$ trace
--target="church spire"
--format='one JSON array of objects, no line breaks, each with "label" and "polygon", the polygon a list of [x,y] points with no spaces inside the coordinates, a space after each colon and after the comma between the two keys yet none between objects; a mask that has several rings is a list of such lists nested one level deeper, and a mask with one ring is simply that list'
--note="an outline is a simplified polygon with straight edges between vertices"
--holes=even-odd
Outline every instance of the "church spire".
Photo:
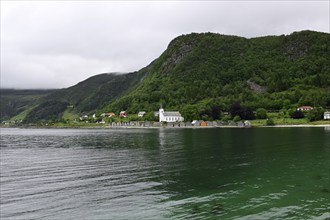
[{"label": "church spire", "polygon": [[159,114],[159,122],[162,122],[164,119],[164,110],[162,106],[162,104],[160,105]]}]

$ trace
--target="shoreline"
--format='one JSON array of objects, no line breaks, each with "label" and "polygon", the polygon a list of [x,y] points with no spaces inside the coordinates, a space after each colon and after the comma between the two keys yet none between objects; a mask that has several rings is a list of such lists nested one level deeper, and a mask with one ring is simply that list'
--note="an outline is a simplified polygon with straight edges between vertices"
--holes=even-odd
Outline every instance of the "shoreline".
[{"label": "shoreline", "polygon": [[315,124],[317,125],[309,124],[296,124],[292,125],[282,125],[266,126],[260,126],[263,127],[330,127],[330,124]]},{"label": "shoreline", "polygon": [[95,125],[97,126],[76,126],[78,125],[73,126],[67,125],[69,126],[0,126],[0,130],[2,128],[10,128],[31,129],[197,129],[218,128],[271,128],[311,128],[322,127],[326,128],[329,127],[330,129],[330,123],[328,124],[315,124],[317,125],[311,124],[280,124],[271,126],[261,125],[247,127],[241,126],[232,126],[228,125],[220,126],[179,126],[181,127],[175,126],[176,127],[164,126],[159,127],[151,126],[101,126]]}]

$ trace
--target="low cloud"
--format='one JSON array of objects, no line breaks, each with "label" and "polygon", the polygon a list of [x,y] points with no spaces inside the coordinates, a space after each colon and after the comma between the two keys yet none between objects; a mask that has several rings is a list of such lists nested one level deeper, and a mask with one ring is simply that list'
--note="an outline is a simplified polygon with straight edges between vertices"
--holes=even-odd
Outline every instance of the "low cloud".
[{"label": "low cloud", "polygon": [[1,1],[1,87],[22,88],[61,88],[71,86],[95,74],[106,72],[129,72],[141,69],[158,57],[166,48],[169,42],[176,36],[193,32],[212,32],[249,37],[286,34],[296,31],[308,29],[325,32],[329,32],[329,1],[250,1],[168,1],[123,2],[111,1],[98,1],[94,2],[84,1]]}]

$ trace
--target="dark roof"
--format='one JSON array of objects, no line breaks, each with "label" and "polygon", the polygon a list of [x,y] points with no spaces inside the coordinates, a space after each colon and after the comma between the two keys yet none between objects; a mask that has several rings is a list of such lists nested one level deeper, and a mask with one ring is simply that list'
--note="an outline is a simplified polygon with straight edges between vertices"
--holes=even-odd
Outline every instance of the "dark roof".
[{"label": "dark roof", "polygon": [[180,113],[176,111],[177,112],[164,112],[164,116],[171,117],[181,117],[181,114]]}]

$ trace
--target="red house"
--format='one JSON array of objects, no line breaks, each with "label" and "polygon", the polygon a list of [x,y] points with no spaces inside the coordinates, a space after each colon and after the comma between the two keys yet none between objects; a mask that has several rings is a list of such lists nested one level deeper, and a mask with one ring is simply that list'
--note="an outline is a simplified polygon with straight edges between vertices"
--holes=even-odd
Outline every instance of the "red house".
[{"label": "red house", "polygon": [[296,109],[299,111],[308,111],[313,109],[313,107],[309,106],[301,106]]},{"label": "red house", "polygon": [[127,115],[126,111],[121,111],[120,113],[120,117],[127,117]]}]

